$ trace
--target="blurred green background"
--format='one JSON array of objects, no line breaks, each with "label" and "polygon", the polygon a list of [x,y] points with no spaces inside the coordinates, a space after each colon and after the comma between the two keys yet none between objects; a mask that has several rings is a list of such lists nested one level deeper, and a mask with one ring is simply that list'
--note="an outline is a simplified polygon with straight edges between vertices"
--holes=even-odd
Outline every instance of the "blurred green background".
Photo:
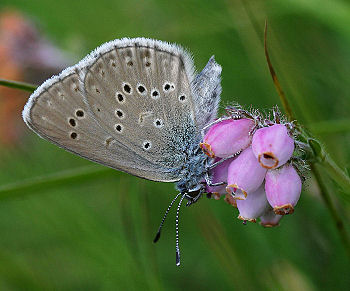
[{"label": "blurred green background", "polygon": [[[61,183],[47,181],[40,187],[19,190],[8,197],[0,194],[0,290],[350,290],[349,259],[335,226],[311,176],[306,181],[302,195],[294,214],[284,218],[278,228],[264,229],[258,224],[243,225],[236,217],[238,212],[222,200],[218,201],[206,199],[183,211],[180,220],[181,267],[175,267],[175,251],[174,210],[169,216],[159,243],[154,245],[152,240],[165,210],[175,193],[173,185],[146,181],[93,164],[60,149],[27,130],[18,145],[0,148],[0,182],[4,186],[25,181],[30,178],[72,170],[74,174]],[[270,56],[284,89],[299,120],[314,132],[327,147],[340,166],[348,167],[350,159],[350,4],[344,0],[272,0],[268,1],[218,0],[163,1],[159,0],[130,1],[92,0],[79,1],[65,0],[1,0],[0,10],[11,8],[21,11],[38,25],[43,33],[59,47],[77,57],[74,63],[101,43],[117,38],[142,36],[179,43],[192,51],[197,69],[201,70],[212,54],[223,67],[223,81],[222,108],[232,102],[264,109],[280,103],[267,68],[262,44],[264,21],[268,17]],[[349,202],[333,182],[324,177],[325,183],[334,196],[341,216],[348,226],[349,216]],[[85,176],[81,166],[102,171],[97,174]]]}]

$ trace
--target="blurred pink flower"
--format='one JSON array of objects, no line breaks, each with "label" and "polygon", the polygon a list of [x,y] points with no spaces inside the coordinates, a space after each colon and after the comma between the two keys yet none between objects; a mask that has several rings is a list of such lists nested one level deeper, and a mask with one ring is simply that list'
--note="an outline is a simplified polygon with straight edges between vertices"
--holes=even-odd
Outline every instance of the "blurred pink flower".
[{"label": "blurred pink flower", "polygon": [[271,208],[270,208],[261,216],[260,217],[260,224],[264,227],[274,227],[279,225],[279,222],[283,216],[281,215],[275,214],[274,210]]},{"label": "blurred pink flower", "polygon": [[[3,9],[0,15],[0,78],[18,81],[24,81],[32,83],[39,83],[53,74],[58,72],[68,65],[70,61],[68,57],[41,35],[32,22],[19,12],[12,9]],[[27,99],[28,93],[22,91],[0,86],[0,145],[12,146],[20,140],[23,127],[23,121],[21,117],[21,112]]]}]

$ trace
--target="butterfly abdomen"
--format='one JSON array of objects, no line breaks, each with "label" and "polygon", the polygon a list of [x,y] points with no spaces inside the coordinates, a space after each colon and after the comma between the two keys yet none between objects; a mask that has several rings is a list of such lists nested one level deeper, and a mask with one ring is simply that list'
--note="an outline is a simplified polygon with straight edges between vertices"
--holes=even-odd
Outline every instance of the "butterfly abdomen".
[{"label": "butterfly abdomen", "polygon": [[188,156],[186,162],[183,166],[183,168],[180,174],[181,180],[176,184],[176,188],[181,192],[187,192],[192,189],[196,188],[204,178],[206,169],[205,168],[205,161],[207,157],[199,148],[199,146],[195,146],[195,147],[187,152]]}]

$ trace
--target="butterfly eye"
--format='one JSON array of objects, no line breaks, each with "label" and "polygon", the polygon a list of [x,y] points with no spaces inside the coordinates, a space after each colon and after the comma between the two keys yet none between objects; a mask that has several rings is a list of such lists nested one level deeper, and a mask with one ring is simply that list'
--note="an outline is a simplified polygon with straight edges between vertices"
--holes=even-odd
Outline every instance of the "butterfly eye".
[{"label": "butterfly eye", "polygon": [[140,94],[144,95],[148,92],[147,91],[144,85],[140,84],[137,86],[137,90]]},{"label": "butterfly eye", "polygon": [[144,141],[143,144],[143,148],[144,150],[148,150],[152,147],[152,143],[149,141]]},{"label": "butterfly eye", "polygon": [[165,84],[164,87],[164,91],[168,91],[170,88],[170,84]]},{"label": "butterfly eye", "polygon": [[160,119],[155,119],[153,123],[155,127],[160,128],[162,128],[164,125],[163,121]]},{"label": "butterfly eye", "polygon": [[78,117],[82,117],[80,118],[84,117],[84,111],[82,110],[77,110],[76,112],[76,116]]},{"label": "butterfly eye", "polygon": [[116,123],[115,128],[118,133],[122,133],[123,129],[123,126],[121,124],[117,124]]},{"label": "butterfly eye", "polygon": [[184,102],[186,99],[186,95],[183,94],[179,96],[179,100],[180,102]]},{"label": "butterfly eye", "polygon": [[125,83],[123,85],[123,89],[125,93],[130,94],[132,93],[132,89],[130,85],[131,84]]},{"label": "butterfly eye", "polygon": [[121,109],[117,109],[115,112],[116,116],[120,118],[121,119],[123,119],[125,116],[122,110]]},{"label": "butterfly eye", "polygon": [[74,127],[76,126],[76,122],[75,119],[71,118],[69,120],[69,124]]},{"label": "butterfly eye", "polygon": [[118,92],[116,92],[116,98],[119,103],[121,103],[125,102],[125,98],[122,93]]},{"label": "butterfly eye", "polygon": [[151,96],[153,99],[157,99],[161,96],[160,95],[157,89],[153,89],[151,95]]},{"label": "butterfly eye", "polygon": [[173,91],[175,88],[174,84],[168,83],[164,83],[163,88],[164,92],[166,92]]},{"label": "butterfly eye", "polygon": [[76,139],[77,137],[77,133],[76,132],[72,132],[70,135],[70,136],[72,139]]}]

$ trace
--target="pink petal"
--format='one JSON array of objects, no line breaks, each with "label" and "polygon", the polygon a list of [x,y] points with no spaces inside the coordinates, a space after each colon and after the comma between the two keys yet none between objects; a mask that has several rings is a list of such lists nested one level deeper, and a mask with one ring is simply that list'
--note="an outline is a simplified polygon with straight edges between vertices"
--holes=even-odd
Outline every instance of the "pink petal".
[{"label": "pink petal", "polygon": [[217,157],[224,158],[234,154],[245,148],[249,145],[251,141],[251,137],[249,134],[254,125],[253,121],[249,119],[241,119],[237,120],[229,119],[228,120],[224,120],[212,126],[204,137],[203,142],[199,145],[205,153],[212,158]]},{"label": "pink petal", "polygon": [[249,193],[256,191],[263,182],[266,173],[266,169],[262,168],[254,155],[251,146],[242,152],[236,159],[232,161],[228,169],[228,186],[226,187],[226,191],[231,194],[235,195],[236,199],[244,200]]},{"label": "pink petal", "polygon": [[276,214],[284,215],[286,214],[290,214],[294,212],[294,207],[297,203],[299,199],[301,192],[302,185],[301,180],[298,174],[292,165],[286,165],[278,169],[272,170],[267,171],[266,178],[265,189],[268,201],[273,208]]},{"label": "pink petal", "polygon": [[263,183],[257,190],[253,192],[248,194],[247,198],[244,200],[237,200],[237,207],[239,211],[239,215],[238,218],[245,221],[256,222],[256,218],[260,216],[270,207],[266,198],[266,195]]},{"label": "pink petal", "polygon": [[275,124],[275,125],[258,129],[255,133],[252,140],[252,148],[254,153],[262,167],[269,169],[273,169],[281,166],[287,162],[291,157],[293,153],[294,149],[294,140],[289,136],[288,131],[285,125]]}]

